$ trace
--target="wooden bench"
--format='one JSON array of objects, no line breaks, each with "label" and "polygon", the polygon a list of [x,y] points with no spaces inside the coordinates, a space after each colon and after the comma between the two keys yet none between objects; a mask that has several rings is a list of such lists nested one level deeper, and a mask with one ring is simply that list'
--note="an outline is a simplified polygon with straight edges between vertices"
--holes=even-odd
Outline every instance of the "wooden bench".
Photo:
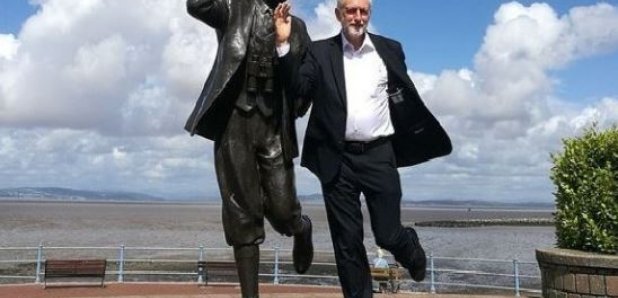
[{"label": "wooden bench", "polygon": [[238,278],[237,267],[235,262],[223,261],[198,261],[198,274],[202,273],[204,283],[207,284],[210,279],[215,276],[219,277],[221,276],[231,278]]},{"label": "wooden bench", "polygon": [[100,286],[103,287],[104,283],[106,268],[107,263],[105,259],[91,259],[87,260],[63,259],[46,259],[45,264],[44,278],[45,280],[44,287],[47,287],[48,279],[53,278],[101,278]]},{"label": "wooden bench", "polygon": [[398,293],[400,280],[403,274],[400,267],[396,265],[391,264],[388,268],[371,268],[371,275],[373,279],[379,284],[379,288],[381,292],[385,292]]}]

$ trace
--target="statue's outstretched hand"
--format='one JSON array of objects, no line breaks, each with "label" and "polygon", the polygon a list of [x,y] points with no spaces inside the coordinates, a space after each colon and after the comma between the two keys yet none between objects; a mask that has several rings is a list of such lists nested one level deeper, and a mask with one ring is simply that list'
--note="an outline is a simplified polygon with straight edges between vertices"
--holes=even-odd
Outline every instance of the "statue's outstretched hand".
[{"label": "statue's outstretched hand", "polygon": [[291,32],[291,15],[289,14],[291,7],[288,2],[279,3],[275,9],[273,18],[274,18],[275,31],[276,35],[276,42],[278,46],[289,41],[289,39]]}]

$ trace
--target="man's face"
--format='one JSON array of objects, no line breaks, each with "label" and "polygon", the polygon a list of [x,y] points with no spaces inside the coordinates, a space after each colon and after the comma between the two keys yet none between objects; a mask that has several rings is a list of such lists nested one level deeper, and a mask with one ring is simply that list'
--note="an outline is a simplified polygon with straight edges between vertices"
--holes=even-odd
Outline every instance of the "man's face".
[{"label": "man's face", "polygon": [[336,8],[335,12],[338,20],[341,24],[345,35],[350,41],[362,38],[366,31],[370,17],[370,7],[369,0],[344,0],[341,6]]}]

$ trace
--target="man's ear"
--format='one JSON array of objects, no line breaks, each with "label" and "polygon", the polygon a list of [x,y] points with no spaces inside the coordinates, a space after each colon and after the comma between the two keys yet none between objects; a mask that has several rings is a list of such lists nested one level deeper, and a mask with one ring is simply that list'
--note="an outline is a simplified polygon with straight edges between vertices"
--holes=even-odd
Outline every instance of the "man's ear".
[{"label": "man's ear", "polygon": [[339,8],[337,6],[335,9],[335,14],[338,21],[340,22],[342,21],[341,18],[341,12]]}]

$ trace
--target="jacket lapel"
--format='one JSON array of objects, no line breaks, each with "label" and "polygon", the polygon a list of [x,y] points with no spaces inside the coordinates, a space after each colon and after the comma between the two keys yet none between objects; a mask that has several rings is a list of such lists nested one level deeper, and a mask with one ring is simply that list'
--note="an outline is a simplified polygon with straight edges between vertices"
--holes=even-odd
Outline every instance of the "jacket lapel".
[{"label": "jacket lapel", "polygon": [[347,105],[344,68],[343,63],[343,55],[341,35],[337,35],[331,39],[331,47],[332,47],[330,58],[331,65],[336,84],[340,99],[345,106]]},{"label": "jacket lapel", "polygon": [[374,45],[379,55],[384,62],[387,68],[389,84],[389,87],[393,87],[393,79],[394,79],[407,85],[409,78],[405,69],[401,69],[399,61],[394,61],[393,57],[397,57],[396,53],[392,53],[388,46],[386,45],[384,40],[378,36],[373,34],[369,34]]}]

